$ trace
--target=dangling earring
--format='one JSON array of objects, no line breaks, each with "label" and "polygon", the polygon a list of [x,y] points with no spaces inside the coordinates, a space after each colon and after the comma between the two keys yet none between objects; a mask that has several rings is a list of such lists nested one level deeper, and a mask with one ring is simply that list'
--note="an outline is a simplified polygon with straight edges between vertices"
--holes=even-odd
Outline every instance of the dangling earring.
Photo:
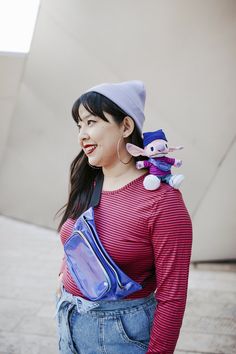
[{"label": "dangling earring", "polygon": [[120,150],[120,146],[121,138],[118,140],[117,147],[117,154],[119,161],[123,163],[124,164],[129,164],[133,157],[132,155],[128,162],[125,162],[121,160],[119,150]]}]

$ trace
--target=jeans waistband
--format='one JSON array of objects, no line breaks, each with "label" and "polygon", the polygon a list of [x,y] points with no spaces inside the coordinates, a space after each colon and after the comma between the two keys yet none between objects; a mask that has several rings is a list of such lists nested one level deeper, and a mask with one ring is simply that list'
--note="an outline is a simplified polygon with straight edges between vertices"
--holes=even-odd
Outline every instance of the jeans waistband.
[{"label": "jeans waistband", "polygon": [[156,303],[154,293],[152,293],[148,296],[144,298],[132,299],[111,300],[107,300],[93,301],[87,300],[79,296],[75,296],[65,290],[64,286],[62,284],[61,289],[61,295],[56,307],[55,317],[58,312],[62,306],[68,303],[75,305],[77,309],[78,313],[82,314],[93,311],[104,311],[125,310],[130,309],[133,307],[137,308],[138,306],[151,305],[152,303]]}]

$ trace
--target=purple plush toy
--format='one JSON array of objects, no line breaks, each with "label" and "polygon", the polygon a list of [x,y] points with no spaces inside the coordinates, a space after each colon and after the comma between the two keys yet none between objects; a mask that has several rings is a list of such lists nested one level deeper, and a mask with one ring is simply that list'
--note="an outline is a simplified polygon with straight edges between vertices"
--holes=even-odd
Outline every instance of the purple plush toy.
[{"label": "purple plush toy", "polygon": [[129,153],[133,156],[140,156],[140,155],[149,157],[149,159],[144,161],[140,161],[136,162],[136,166],[138,169],[145,168],[149,168],[149,175],[145,177],[144,181],[144,185],[145,189],[150,190],[155,190],[159,188],[161,182],[167,183],[174,188],[178,189],[184,179],[184,176],[180,174],[174,175],[171,174],[171,166],[178,167],[182,166],[182,161],[174,158],[170,158],[166,156],[169,152],[177,150],[183,149],[183,146],[173,147],[168,147],[166,137],[162,129],[152,132],[147,132],[143,134],[143,139],[144,149],[129,143],[125,145]]}]

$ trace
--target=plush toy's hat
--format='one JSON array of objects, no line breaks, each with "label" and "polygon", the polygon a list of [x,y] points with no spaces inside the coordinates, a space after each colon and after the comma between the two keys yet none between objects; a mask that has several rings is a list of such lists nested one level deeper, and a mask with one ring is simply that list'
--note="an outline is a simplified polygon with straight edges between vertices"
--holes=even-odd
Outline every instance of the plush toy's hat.
[{"label": "plush toy's hat", "polygon": [[85,92],[91,92],[91,91],[99,93],[103,95],[108,98],[116,104],[123,110],[127,113],[127,115],[133,118],[141,133],[145,117],[144,114],[144,107],[145,103],[146,93],[145,87],[142,81],[132,80],[133,81],[128,81],[117,83],[104,83],[93,87]]},{"label": "plush toy's hat", "polygon": [[147,132],[143,134],[143,141],[144,147],[146,146],[153,141],[159,139],[167,141],[166,137],[162,129],[152,132]]}]

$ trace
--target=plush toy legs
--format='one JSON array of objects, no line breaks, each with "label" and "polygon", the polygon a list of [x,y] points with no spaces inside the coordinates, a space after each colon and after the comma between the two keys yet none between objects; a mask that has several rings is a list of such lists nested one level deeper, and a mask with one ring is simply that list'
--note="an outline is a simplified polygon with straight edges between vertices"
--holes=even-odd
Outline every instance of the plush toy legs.
[{"label": "plush toy legs", "polygon": [[172,176],[169,181],[169,185],[176,189],[180,189],[179,188],[181,184],[184,179],[184,176],[180,174],[178,175],[172,175]]},{"label": "plush toy legs", "polygon": [[147,176],[146,176],[143,182],[144,188],[148,190],[155,190],[159,188],[161,182],[159,178],[156,176],[151,174]]},{"label": "plush toy legs", "polygon": [[167,183],[172,187],[175,189],[179,189],[179,188],[181,184],[184,179],[184,176],[180,174],[178,175],[172,175],[170,174],[166,176],[158,178],[157,176],[151,174],[147,176],[146,176],[143,183],[145,189],[150,190],[155,190],[159,188],[161,182]]}]

